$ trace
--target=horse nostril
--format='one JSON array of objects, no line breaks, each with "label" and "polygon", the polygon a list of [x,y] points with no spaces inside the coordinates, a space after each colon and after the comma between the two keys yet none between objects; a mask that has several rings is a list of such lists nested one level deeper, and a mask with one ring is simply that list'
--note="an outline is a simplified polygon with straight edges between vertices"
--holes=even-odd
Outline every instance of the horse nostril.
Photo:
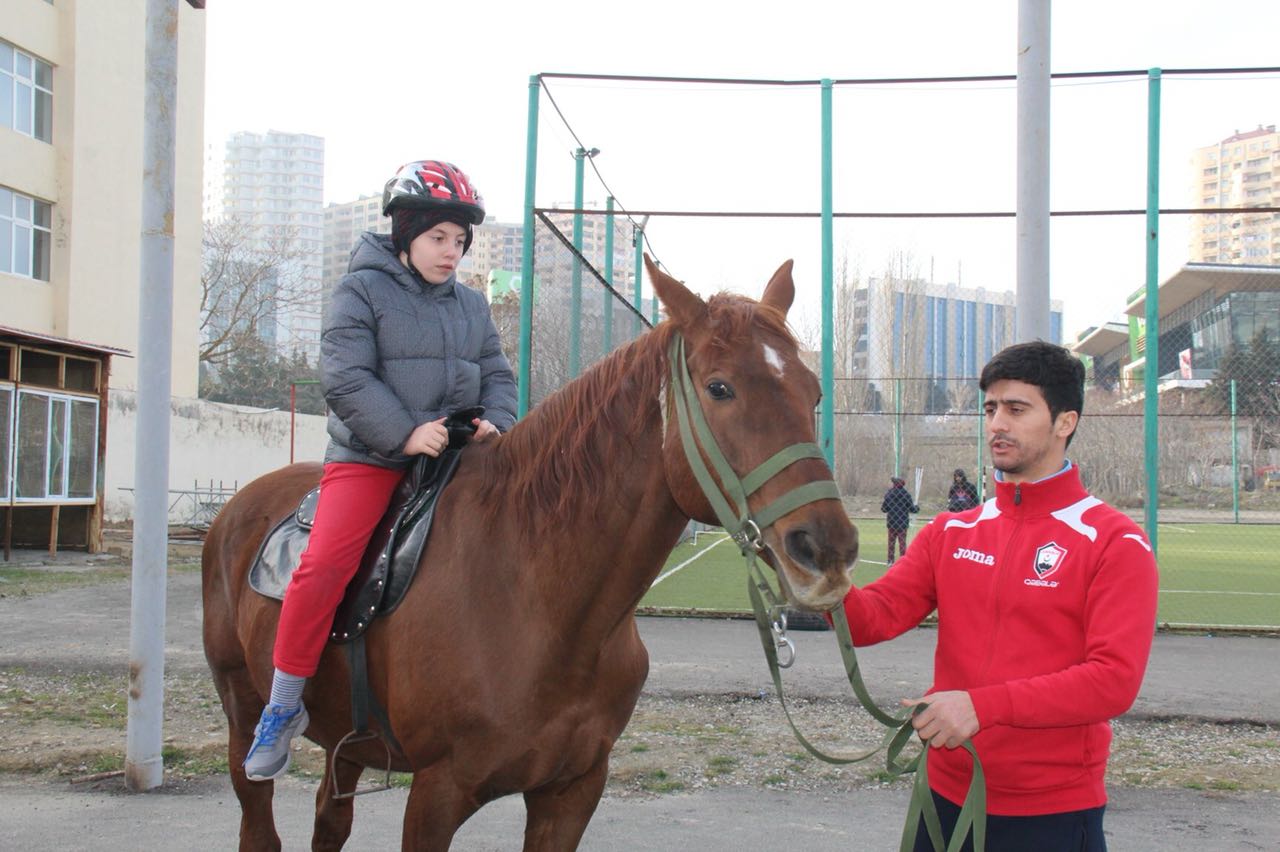
[{"label": "horse nostril", "polygon": [[816,561],[817,551],[814,540],[808,531],[804,529],[795,529],[787,533],[785,540],[785,548],[789,557],[796,563],[812,569],[817,567]]}]

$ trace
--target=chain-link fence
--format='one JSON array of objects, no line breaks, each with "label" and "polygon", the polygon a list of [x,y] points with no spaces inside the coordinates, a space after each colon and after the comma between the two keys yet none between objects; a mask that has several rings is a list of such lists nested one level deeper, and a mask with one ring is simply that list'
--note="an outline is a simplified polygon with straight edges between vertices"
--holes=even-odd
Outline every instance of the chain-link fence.
[{"label": "chain-link fence", "polygon": [[[1013,339],[1013,308],[1004,294],[939,292],[883,278],[845,282],[836,302],[835,475],[851,515],[874,527],[890,476],[902,476],[921,507],[921,522],[946,509],[956,470],[962,470],[981,500],[991,496],[991,475],[977,375],[985,361]],[[1248,343],[1228,343],[1212,378],[1162,378],[1155,455],[1159,468],[1158,544],[1162,577],[1159,622],[1173,626],[1280,629],[1280,360],[1265,323],[1247,323],[1237,316],[1236,327],[1261,328]],[[610,351],[648,329],[653,306],[647,299],[634,311],[634,253],[629,223],[615,226],[614,286],[605,285],[602,241],[588,241],[583,252],[575,251],[571,234],[542,212],[537,217],[530,400],[535,405]],[[1091,363],[1084,415],[1069,451],[1089,491],[1145,525],[1147,435],[1140,373],[1111,372],[1100,359]],[[518,299],[495,305],[495,316],[518,311]],[[877,548],[870,546],[864,557],[874,561]]]},{"label": "chain-link fence", "polygon": [[[1155,455],[1158,468],[1157,542],[1161,572],[1160,623],[1172,626],[1280,629],[1280,419],[1280,371],[1274,367],[1233,377],[1223,372],[1212,380],[1166,381],[1160,396]],[[901,475],[920,504],[922,521],[947,508],[955,471],[960,468],[975,486],[980,499],[991,495],[992,470],[984,438],[977,378],[842,378],[836,380],[836,477],[853,515],[875,520],[891,475]],[[1101,384],[1091,381],[1086,386],[1085,412],[1068,452],[1089,491],[1145,525],[1147,439],[1141,383]]]},{"label": "chain-link fence", "polygon": [[[606,281],[604,217],[594,217],[583,224],[582,251],[575,249],[570,218],[562,214],[539,212],[535,220],[535,247],[533,289],[533,317],[531,333],[530,403],[533,407],[615,349],[631,341],[650,326],[650,302],[642,299],[642,310],[634,309],[634,245],[631,222],[623,220],[614,223],[613,285]],[[501,314],[501,325],[518,327],[519,298],[516,294],[495,302],[495,315]],[[512,366],[518,364],[518,334],[500,327]]]}]

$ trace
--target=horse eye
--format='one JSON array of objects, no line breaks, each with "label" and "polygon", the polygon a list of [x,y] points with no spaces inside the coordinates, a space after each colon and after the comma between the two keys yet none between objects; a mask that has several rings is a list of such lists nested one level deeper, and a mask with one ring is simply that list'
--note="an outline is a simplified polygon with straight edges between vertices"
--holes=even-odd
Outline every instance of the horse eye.
[{"label": "horse eye", "polygon": [[728,400],[734,398],[734,393],[731,387],[720,381],[713,381],[708,384],[707,389],[712,398],[716,400]]}]

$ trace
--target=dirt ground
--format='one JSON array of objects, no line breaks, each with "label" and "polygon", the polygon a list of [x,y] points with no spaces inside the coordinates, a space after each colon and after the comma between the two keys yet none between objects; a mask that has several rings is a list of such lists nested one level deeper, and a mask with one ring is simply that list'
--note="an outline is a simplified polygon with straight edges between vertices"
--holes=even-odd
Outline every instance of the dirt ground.
[{"label": "dirt ground", "polygon": [[[50,561],[34,555],[0,570],[0,771],[73,779],[96,777],[121,770],[127,714],[128,562],[120,552],[93,557],[69,555]],[[756,648],[717,651],[746,657],[747,672],[717,664],[711,651],[702,660],[666,659],[646,634],[655,663],[632,722],[613,752],[609,796],[650,796],[712,788],[794,789],[835,793],[858,788],[904,784],[885,775],[876,760],[841,768],[821,763],[805,753],[788,729]],[[1117,720],[1110,782],[1138,787],[1271,793],[1280,792],[1280,732],[1272,719],[1243,711],[1203,717],[1157,709]],[[171,544],[166,660],[164,729],[167,773],[175,783],[225,772],[225,721],[204,662],[199,635],[198,541]],[[803,688],[790,702],[799,727],[823,749],[856,752],[877,744],[881,729],[841,691]],[[323,752],[308,743],[299,745],[295,771],[305,778],[323,770]],[[927,658],[914,670],[897,674],[896,690],[909,690],[908,682],[926,677]],[[642,619],[642,632],[661,639],[664,619]],[[674,678],[692,667],[694,688]]]}]

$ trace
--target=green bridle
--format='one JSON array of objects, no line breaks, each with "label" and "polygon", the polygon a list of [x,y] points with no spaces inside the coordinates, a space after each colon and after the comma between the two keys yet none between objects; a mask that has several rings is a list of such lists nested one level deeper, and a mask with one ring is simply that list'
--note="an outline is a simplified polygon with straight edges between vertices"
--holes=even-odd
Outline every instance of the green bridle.
[{"label": "green bridle", "polygon": [[[682,447],[693,474],[721,524],[745,553],[749,550],[759,553],[763,548],[762,532],[781,517],[800,507],[819,500],[840,498],[839,490],[832,479],[812,482],[796,487],[752,514],[748,504],[748,497],[794,462],[807,458],[826,459],[820,447],[813,443],[799,443],[788,446],[762,463],[741,479],[727,461],[705,419],[686,362],[683,337],[678,333],[673,336],[669,354],[673,394]],[[716,475],[715,479],[703,458],[704,452]]]},{"label": "green bridle", "polygon": [[[912,850],[921,817],[935,850],[943,850],[940,822],[928,786],[924,750],[908,759],[898,759],[914,732],[910,717],[927,705],[920,704],[904,717],[887,714],[874,703],[862,679],[843,607],[837,607],[832,616],[847,676],[858,699],[873,717],[889,728],[879,746],[851,756],[831,756],[813,746],[796,727],[784,695],[780,670],[793,664],[796,650],[786,635],[785,601],[779,600],[756,558],[765,548],[762,531],[791,511],[815,501],[841,498],[833,479],[819,480],[795,487],[753,513],[747,499],[767,482],[796,461],[809,458],[826,459],[820,447],[813,443],[798,443],[786,447],[740,478],[729,464],[705,420],[687,364],[683,337],[675,332],[669,350],[672,396],[684,455],[695,478],[724,529],[738,545],[748,564],[748,589],[765,655],[783,711],[798,741],[809,753],[830,764],[847,764],[865,760],[884,750],[887,771],[896,775],[917,772],[900,850]],[[947,851],[958,850],[972,826],[976,851],[985,847],[985,778],[973,744],[967,740],[964,745],[974,759],[974,775]]]}]

